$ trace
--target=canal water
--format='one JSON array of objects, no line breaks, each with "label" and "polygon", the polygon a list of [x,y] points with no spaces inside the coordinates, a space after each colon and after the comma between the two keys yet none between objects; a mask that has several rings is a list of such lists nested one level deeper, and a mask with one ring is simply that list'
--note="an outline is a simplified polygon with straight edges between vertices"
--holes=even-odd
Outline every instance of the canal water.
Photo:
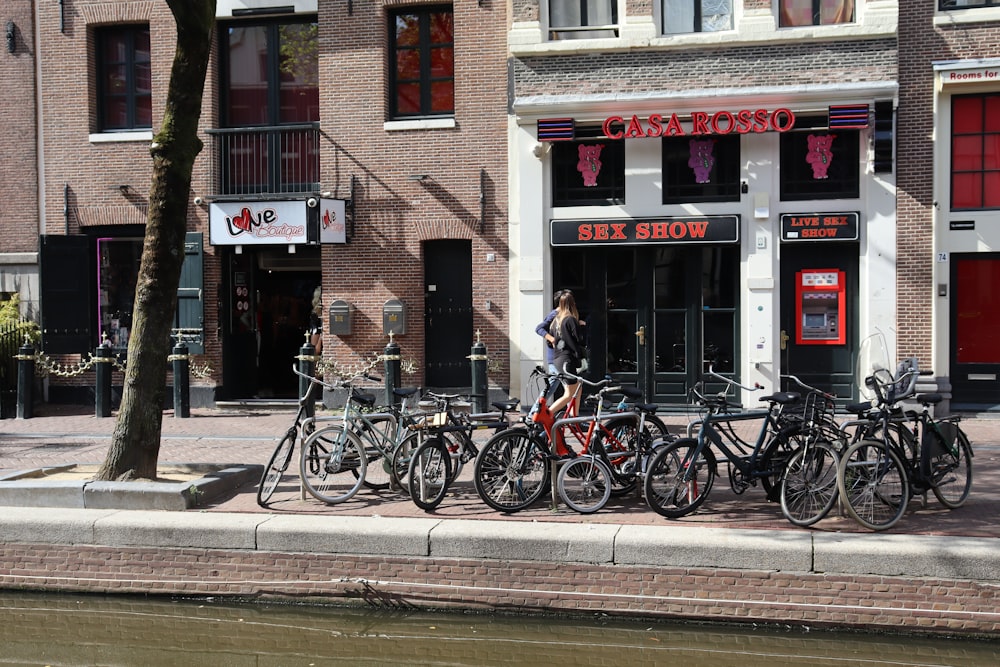
[{"label": "canal water", "polygon": [[304,667],[338,665],[407,665],[462,666],[521,665],[535,667],[552,665],[636,667],[650,665],[773,667],[808,665],[812,667],[881,665],[995,667],[1000,664],[1000,642],[958,639],[885,636],[772,627],[715,626],[658,621],[632,621],[596,616],[566,619],[397,610],[370,610],[198,600],[0,593],[0,665],[191,667]]}]

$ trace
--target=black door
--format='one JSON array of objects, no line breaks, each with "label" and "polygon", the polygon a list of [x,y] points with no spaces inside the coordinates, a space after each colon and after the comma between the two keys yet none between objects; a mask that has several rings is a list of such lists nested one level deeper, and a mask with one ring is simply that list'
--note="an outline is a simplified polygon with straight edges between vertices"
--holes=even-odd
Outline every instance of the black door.
[{"label": "black door", "polygon": [[[780,373],[796,376],[809,385],[833,393],[845,402],[858,397],[855,376],[856,357],[859,345],[857,319],[858,269],[858,245],[854,243],[787,243],[782,245],[780,275]],[[811,270],[842,271],[845,282],[843,293],[846,300],[843,310],[845,322],[829,322],[831,326],[844,329],[844,343],[817,342],[801,336],[803,326],[808,328],[810,315],[797,303],[796,284],[800,272]],[[783,381],[782,387],[795,392],[796,387]]]},{"label": "black door", "polygon": [[224,331],[223,346],[223,385],[226,398],[250,398],[258,393],[258,351],[261,346],[258,336],[259,329],[254,269],[254,255],[250,253],[238,254],[233,253],[228,255],[229,265],[226,277],[226,299],[220,299],[219,310],[220,325]]},{"label": "black door", "polygon": [[95,331],[97,326],[95,267],[95,239],[85,236],[43,235],[40,244],[40,266],[42,349],[47,353],[86,354],[93,351],[98,341]]},{"label": "black door", "polygon": [[1000,348],[995,341],[1000,324],[1000,253],[984,253],[966,254],[956,253],[951,255],[950,336],[950,377],[953,395],[952,408],[961,410],[990,409],[1000,404]]},{"label": "black door", "polygon": [[468,357],[473,342],[471,241],[465,240],[435,240],[424,242],[425,306],[425,358],[426,368],[425,381],[428,386],[440,388],[471,387],[471,371]]}]

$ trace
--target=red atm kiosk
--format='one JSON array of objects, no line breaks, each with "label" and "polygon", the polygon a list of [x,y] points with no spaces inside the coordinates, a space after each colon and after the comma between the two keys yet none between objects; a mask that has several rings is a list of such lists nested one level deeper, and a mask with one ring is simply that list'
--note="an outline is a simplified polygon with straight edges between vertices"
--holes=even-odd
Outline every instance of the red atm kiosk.
[{"label": "red atm kiosk", "polygon": [[845,313],[846,309],[845,272],[837,269],[807,269],[796,272],[796,343],[803,345],[846,345]]}]

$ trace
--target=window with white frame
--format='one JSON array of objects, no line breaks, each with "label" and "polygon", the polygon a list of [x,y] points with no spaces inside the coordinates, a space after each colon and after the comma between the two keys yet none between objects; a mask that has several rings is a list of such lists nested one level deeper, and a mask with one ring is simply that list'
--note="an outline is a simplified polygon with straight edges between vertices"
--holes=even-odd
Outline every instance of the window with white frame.
[{"label": "window with white frame", "polygon": [[855,22],[855,0],[779,0],[779,27],[788,27],[811,26],[838,24]]},{"label": "window with white frame", "polygon": [[150,31],[148,24],[101,27],[96,32],[96,42],[100,131],[118,131],[152,128],[151,100]]},{"label": "window with white frame", "polygon": [[682,34],[696,32],[712,32],[729,30],[733,29],[733,0],[662,0],[662,6],[663,34]]},{"label": "window with white frame", "polygon": [[955,96],[952,100],[951,155],[951,210],[976,210],[1000,208],[1000,94],[992,94]]},{"label": "window with white frame", "polygon": [[939,10],[942,11],[977,8],[996,7],[1000,7],[1000,0],[939,0]]},{"label": "window with white frame", "polygon": [[618,37],[617,25],[618,21],[617,0],[549,0],[549,36],[551,40]]}]

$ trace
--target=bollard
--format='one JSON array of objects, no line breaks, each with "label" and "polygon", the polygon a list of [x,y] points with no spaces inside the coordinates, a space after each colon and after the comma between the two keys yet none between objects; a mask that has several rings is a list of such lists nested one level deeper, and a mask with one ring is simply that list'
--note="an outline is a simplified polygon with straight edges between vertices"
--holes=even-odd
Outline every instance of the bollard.
[{"label": "bollard", "polygon": [[393,391],[400,387],[401,373],[401,350],[399,344],[394,341],[394,333],[389,331],[389,342],[384,349],[382,357],[384,364],[385,386],[385,405],[390,406],[396,404],[396,397]]},{"label": "bollard", "polygon": [[180,340],[173,348],[170,358],[172,362],[173,378],[174,418],[190,418],[190,382],[189,375],[190,363],[187,345]]},{"label": "bollard", "polygon": [[307,332],[306,337],[306,342],[301,346],[298,358],[299,362],[299,372],[308,377],[299,376],[299,397],[305,397],[308,392],[309,396],[305,406],[305,417],[312,418],[315,414],[315,390],[309,392],[312,384],[309,378],[314,377],[316,360],[315,348],[309,340],[309,335]]},{"label": "bollard", "polygon": [[111,417],[112,371],[112,352],[109,341],[105,339],[97,348],[94,360],[96,373],[95,386],[95,415],[99,418]]},{"label": "bollard", "polygon": [[477,340],[472,346],[469,358],[471,362],[472,402],[472,410],[476,413],[485,413],[488,402],[487,348],[480,338],[480,332],[476,331]]},{"label": "bollard", "polygon": [[24,344],[19,348],[19,352],[16,356],[18,363],[18,376],[17,395],[16,418],[21,419],[28,419],[33,417],[33,396],[35,361],[35,354],[33,346],[26,339]]}]

